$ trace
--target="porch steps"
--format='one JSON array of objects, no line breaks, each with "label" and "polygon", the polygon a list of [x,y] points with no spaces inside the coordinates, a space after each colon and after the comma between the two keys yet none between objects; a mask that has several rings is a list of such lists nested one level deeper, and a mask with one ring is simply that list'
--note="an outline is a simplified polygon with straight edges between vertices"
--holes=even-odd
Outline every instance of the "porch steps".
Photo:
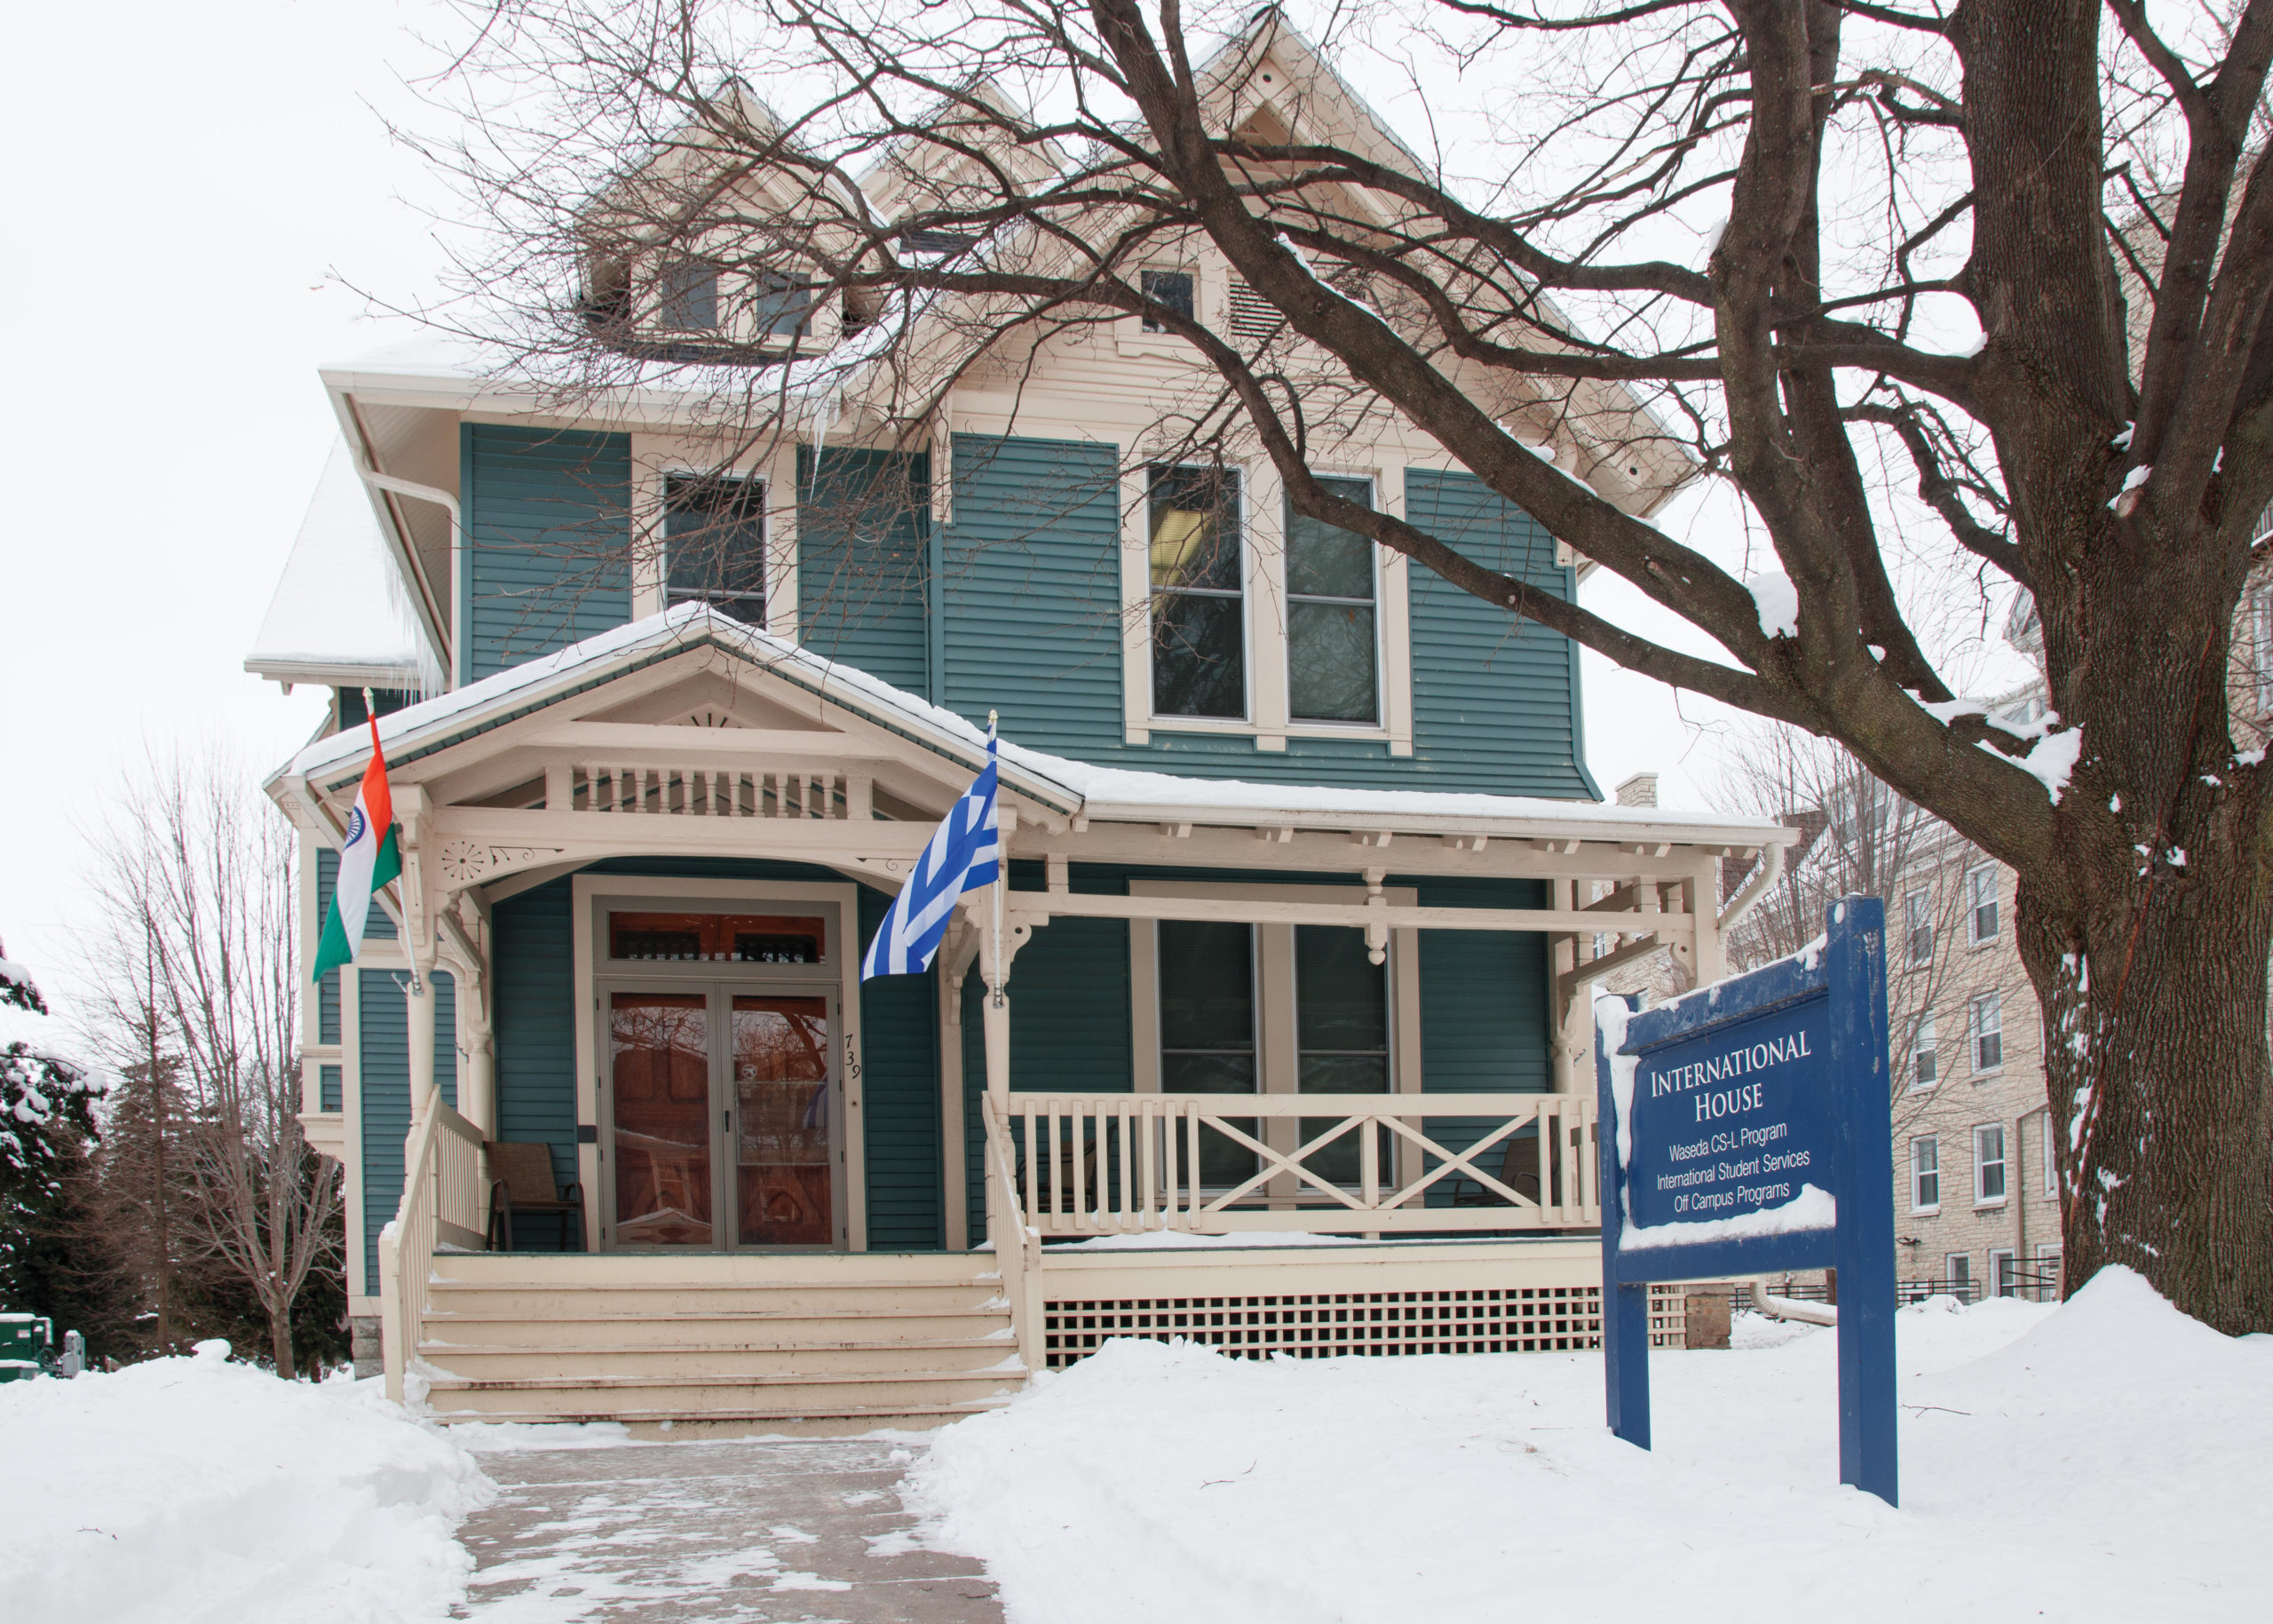
[{"label": "porch steps", "polygon": [[436,1417],[446,1422],[616,1421],[645,1432],[764,1430],[818,1435],[935,1425],[1004,1405],[1026,1380],[989,1256],[948,1254],[633,1256],[447,1255],[435,1256],[418,1359]]}]

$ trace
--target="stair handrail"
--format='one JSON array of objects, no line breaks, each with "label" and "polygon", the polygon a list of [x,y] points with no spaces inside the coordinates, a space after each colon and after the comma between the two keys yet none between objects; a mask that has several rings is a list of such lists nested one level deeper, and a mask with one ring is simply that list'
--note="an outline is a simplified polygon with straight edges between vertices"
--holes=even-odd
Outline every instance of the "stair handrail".
[{"label": "stair handrail", "polygon": [[379,1232],[378,1243],[384,1396],[400,1403],[410,1360],[422,1338],[428,1282],[438,1242],[469,1250],[484,1249],[481,1130],[434,1095],[411,1124],[405,1144],[403,1193],[395,1216]]},{"label": "stair handrail", "polygon": [[1041,1252],[1041,1232],[1025,1223],[1017,1188],[1014,1153],[1007,1118],[992,1093],[981,1095],[981,1113],[985,1130],[986,1196],[988,1237],[995,1251],[1003,1295],[1009,1306],[1021,1363],[1030,1374],[1043,1368]]}]

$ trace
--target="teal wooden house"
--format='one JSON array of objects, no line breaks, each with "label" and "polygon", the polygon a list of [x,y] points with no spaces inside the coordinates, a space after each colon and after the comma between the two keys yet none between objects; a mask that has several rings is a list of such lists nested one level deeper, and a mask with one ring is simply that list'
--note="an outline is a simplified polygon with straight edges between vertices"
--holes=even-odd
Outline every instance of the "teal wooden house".
[{"label": "teal wooden house", "polygon": [[[911,429],[846,387],[763,435],[718,436],[693,371],[662,365],[576,408],[442,346],[408,348],[323,373],[342,432],[249,667],[337,691],[329,726],[267,782],[305,837],[304,921],[311,956],[377,707],[407,867],[374,910],[363,956],[306,1001],[305,1121],[347,1180],[350,1294],[364,1352],[446,1417],[617,1418],[645,1427],[834,1430],[953,1419],[1119,1335],[1193,1336],[1236,1351],[1327,1354],[1588,1347],[1598,1330],[1589,986],[1664,949],[1695,977],[1722,973],[1721,860],[1776,854],[1786,830],[1604,801],[1586,766],[1575,650],[1355,535],[1289,518],[1269,460],[1180,461],[1159,427],[1192,358],[1132,319],[964,368],[944,408]],[[1493,567],[1569,596],[1583,561],[1400,424],[1382,415],[1318,446],[1318,469]],[[1000,715],[1007,891],[969,896],[929,973],[860,981],[860,953],[937,821],[983,764],[987,713]],[[656,296],[679,327],[752,322],[827,354],[859,313],[748,297],[672,270]],[[1584,413],[1508,410],[1567,470],[1647,512],[1684,473],[1588,439]],[[1207,320],[1235,324],[1250,293],[1200,245],[1159,266]],[[1268,44],[1279,75],[1368,120],[1296,39]]]}]

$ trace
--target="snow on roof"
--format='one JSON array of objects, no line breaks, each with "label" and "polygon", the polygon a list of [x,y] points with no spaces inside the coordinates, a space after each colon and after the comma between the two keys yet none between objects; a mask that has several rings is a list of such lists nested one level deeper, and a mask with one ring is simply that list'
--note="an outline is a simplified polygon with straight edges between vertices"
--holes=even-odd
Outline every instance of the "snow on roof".
[{"label": "snow on roof", "polygon": [[[1780,826],[1747,818],[1525,796],[1245,782],[1095,765],[1004,741],[1000,745],[1006,781],[1015,790],[1065,812],[1103,820],[1152,821],[1170,812],[1195,820],[1344,823],[1352,818],[1402,825],[1520,826],[1525,833],[1566,832],[1602,839],[1619,834],[1755,845],[1782,843],[1790,836]],[[636,665],[698,645],[714,645],[975,769],[984,757],[985,733],[964,718],[848,665],[830,661],[698,603],[685,603],[381,718],[380,739],[392,761],[411,761],[482,727],[590,687],[599,667]],[[364,729],[332,733],[305,747],[278,774],[319,778],[345,768],[352,777],[367,756]]]},{"label": "snow on roof", "polygon": [[335,443],[305,516],[245,668],[282,680],[359,679],[396,686],[440,688],[440,665],[427,644],[400,573],[389,555],[379,521],[344,443]]}]

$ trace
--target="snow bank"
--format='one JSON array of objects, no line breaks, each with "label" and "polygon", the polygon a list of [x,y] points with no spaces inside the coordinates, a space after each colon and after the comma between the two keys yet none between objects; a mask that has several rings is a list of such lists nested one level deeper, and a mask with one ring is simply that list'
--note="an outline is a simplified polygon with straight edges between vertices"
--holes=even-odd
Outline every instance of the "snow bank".
[{"label": "snow bank", "polygon": [[226,1359],[226,1343],[201,1343],[198,1356],[151,1361],[115,1374],[0,1385],[0,1458],[9,1462],[11,1487],[0,1530],[0,1612],[17,1619],[102,1620],[102,1624],[398,1624],[447,1618],[473,1566],[453,1536],[458,1520],[495,1492],[463,1447],[379,1398],[376,1382],[293,1383]]},{"label": "snow bank", "polygon": [[1659,1353],[1652,1358],[1656,1451],[1632,1450],[1606,1433],[1598,1357],[1561,1355],[1246,1362],[1189,1345],[1115,1343],[1070,1372],[1043,1379],[1009,1408],[946,1428],[912,1479],[935,1541],[984,1557],[1002,1585],[1010,1624],[1334,1620],[1813,1617],[1837,1620],[2235,1619],[2260,1612],[2273,1562],[2259,1525],[2273,1494],[2273,1338],[2226,1339],[2176,1314],[2134,1276],[2110,1270],[2063,1310],[2005,1300],[1963,1309],[1944,1297],[1899,1313],[1903,1510],[1836,1484],[1835,1334],[1739,1320],[1741,1351]]}]

